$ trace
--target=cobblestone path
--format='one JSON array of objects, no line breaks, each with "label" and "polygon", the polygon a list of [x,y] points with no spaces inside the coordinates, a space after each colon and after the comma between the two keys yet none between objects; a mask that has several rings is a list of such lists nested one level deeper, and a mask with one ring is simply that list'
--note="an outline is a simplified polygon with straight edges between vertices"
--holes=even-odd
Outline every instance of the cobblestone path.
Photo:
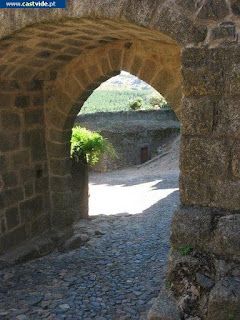
[{"label": "cobblestone path", "polygon": [[[0,271],[0,319],[12,319],[16,320],[39,319],[128,320],[143,320],[158,294],[160,289],[164,284],[164,278],[169,247],[169,228],[172,214],[178,203],[178,175],[174,174],[154,175],[156,176],[132,175],[131,180],[126,170],[126,176],[115,173],[106,175],[104,183],[109,186],[122,184],[122,190],[128,186],[136,186],[138,193],[141,184],[147,183],[150,189],[147,198],[151,196],[151,190],[155,193],[163,194],[156,203],[138,213],[130,214],[126,211],[116,215],[106,216],[94,216],[88,221],[82,221],[76,228],[90,236],[90,240],[85,246],[67,253],[56,252],[40,259]],[[92,179],[95,186],[101,183],[101,175],[94,174]],[[117,188],[116,198],[121,197],[121,188]],[[110,194],[113,202],[114,195]],[[103,198],[103,202],[108,200]]]}]

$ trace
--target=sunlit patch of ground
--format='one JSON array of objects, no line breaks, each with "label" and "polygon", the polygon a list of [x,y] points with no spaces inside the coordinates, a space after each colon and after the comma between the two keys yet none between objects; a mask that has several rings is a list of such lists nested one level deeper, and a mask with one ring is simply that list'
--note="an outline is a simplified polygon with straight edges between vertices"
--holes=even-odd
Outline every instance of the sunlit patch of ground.
[{"label": "sunlit patch of ground", "polygon": [[101,184],[96,184],[90,183],[89,186],[89,215],[91,216],[101,214],[109,215],[113,215],[121,213],[136,214],[141,213],[162,199],[166,198],[169,195],[179,188],[161,188],[161,184],[164,180],[158,179],[149,182],[139,183],[141,184],[127,185],[120,184],[115,185]]}]

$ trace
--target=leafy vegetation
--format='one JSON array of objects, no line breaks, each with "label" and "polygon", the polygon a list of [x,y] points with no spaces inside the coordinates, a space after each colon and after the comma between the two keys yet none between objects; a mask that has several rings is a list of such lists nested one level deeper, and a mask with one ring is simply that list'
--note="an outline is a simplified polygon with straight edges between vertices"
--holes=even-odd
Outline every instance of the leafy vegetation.
[{"label": "leafy vegetation", "polygon": [[99,160],[99,156],[104,153],[107,152],[110,156],[117,157],[116,153],[111,143],[102,137],[99,133],[88,130],[79,126],[77,126],[72,129],[71,148],[71,156],[73,160],[79,163],[86,164],[91,166],[95,165]]},{"label": "leafy vegetation", "polygon": [[182,246],[179,248],[179,252],[180,256],[182,256],[189,255],[191,250],[191,247],[187,246]]},{"label": "leafy vegetation", "polygon": [[138,110],[142,108],[143,104],[143,99],[139,97],[129,102],[129,105],[131,109],[135,111],[136,110]]},{"label": "leafy vegetation", "polygon": [[118,90],[95,90],[87,100],[84,104],[81,110],[81,114],[89,113],[102,112],[108,112],[127,111],[131,110],[130,106],[130,102],[136,99],[141,98],[142,100],[141,109],[147,109],[152,108],[153,105],[151,104],[150,99],[153,96],[159,97],[165,107],[167,104],[166,100],[159,94],[155,90],[151,89],[143,90],[134,89],[128,90]]}]

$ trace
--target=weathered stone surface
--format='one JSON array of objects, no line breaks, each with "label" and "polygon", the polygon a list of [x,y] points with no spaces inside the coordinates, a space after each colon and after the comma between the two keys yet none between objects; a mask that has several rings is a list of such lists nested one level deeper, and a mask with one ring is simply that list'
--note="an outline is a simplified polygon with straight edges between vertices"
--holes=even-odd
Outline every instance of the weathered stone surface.
[{"label": "weathered stone surface", "polygon": [[70,172],[70,167],[71,161],[67,158],[65,159],[52,159],[50,162],[50,166],[51,172],[55,175],[59,175],[61,176],[69,173],[67,172]]},{"label": "weathered stone surface", "polygon": [[33,161],[38,161],[47,159],[46,158],[45,139],[45,134],[43,130],[41,129],[32,129],[34,130],[25,131],[23,137],[24,141],[24,145],[31,148],[31,156]]},{"label": "weathered stone surface", "polygon": [[14,167],[15,168],[20,168],[29,165],[30,162],[29,151],[25,149],[25,150],[18,151],[14,153],[13,152],[12,159],[12,163]]},{"label": "weathered stone surface", "polygon": [[181,173],[179,182],[180,188],[180,196],[181,202],[183,205],[187,205],[194,206],[192,205],[206,206],[210,204],[211,200],[211,187],[208,180],[204,179],[201,174],[191,173]]},{"label": "weathered stone surface", "polygon": [[24,117],[26,126],[38,125],[39,123],[43,123],[44,119],[44,114],[43,110],[31,110],[27,112],[25,112]]},{"label": "weathered stone surface", "polygon": [[[183,45],[187,43],[192,43],[196,44],[201,42],[205,40],[207,33],[207,27],[196,23],[194,24],[191,20],[186,17],[182,17],[180,13],[163,5],[156,16],[156,21],[154,24],[156,28],[166,33],[179,43]],[[185,31],[188,30],[188,32]]]},{"label": "weathered stone surface", "polygon": [[20,124],[20,118],[19,114],[12,112],[3,112],[2,115],[2,127],[3,127],[5,131],[13,131],[19,130]]},{"label": "weathered stone surface", "polygon": [[12,229],[12,228],[17,226],[20,222],[19,216],[19,212],[18,207],[13,207],[8,209],[7,209],[5,213],[7,223],[7,227],[9,230]]},{"label": "weathered stone surface", "polygon": [[81,246],[85,245],[89,238],[87,235],[75,234],[74,236],[69,239],[61,246],[60,251],[67,251],[79,248]]},{"label": "weathered stone surface", "polygon": [[27,239],[27,233],[26,235],[25,225],[23,225],[9,232],[1,238],[0,249],[0,251],[1,253],[5,252],[11,248],[15,247],[16,246],[20,243]]},{"label": "weathered stone surface", "polygon": [[217,182],[212,189],[212,206],[221,208],[227,210],[233,211],[236,210],[240,210],[240,200],[239,196],[240,188],[240,182],[238,181],[232,181],[225,180],[221,181],[217,181]]},{"label": "weathered stone surface", "polygon": [[225,0],[208,0],[207,2],[206,0],[200,11],[198,15],[198,18],[203,19],[208,19],[217,20],[222,18],[226,16],[229,12],[228,6]]},{"label": "weathered stone surface", "polygon": [[195,99],[188,99],[184,98],[182,102],[181,114],[180,119],[189,119],[183,122],[181,129],[181,134],[192,135],[206,135],[211,134],[213,125],[215,100],[207,98]]},{"label": "weathered stone surface", "polygon": [[234,215],[230,215],[223,217],[220,218],[217,225],[211,246],[214,252],[221,255],[233,257],[234,256],[240,256],[240,239],[239,235],[240,231],[240,217],[239,213]]},{"label": "weathered stone surface", "polygon": [[240,5],[239,0],[231,0],[231,6],[232,10],[235,15],[240,15]]},{"label": "weathered stone surface", "polygon": [[178,310],[176,302],[172,294],[172,293],[169,292],[163,289],[162,289],[156,301],[150,310],[147,317],[147,320],[179,320],[181,319],[179,310]]},{"label": "weathered stone surface", "polygon": [[225,142],[214,140],[211,141],[209,138],[203,138],[187,137],[183,136],[181,141],[180,162],[180,169],[184,172],[191,172],[200,175],[204,178],[208,179],[210,176],[212,180],[221,178],[226,177],[228,173],[229,160],[229,147]]},{"label": "weathered stone surface", "polygon": [[207,246],[210,239],[211,234],[212,220],[212,213],[210,208],[197,208],[182,208],[175,211],[171,224],[170,238],[171,244],[173,248],[178,249],[182,246],[188,246],[194,248],[203,248]]},{"label": "weathered stone surface", "polygon": [[229,319],[237,320],[239,315],[240,301],[240,292],[239,279],[228,278],[223,279],[215,285],[210,294],[208,305],[208,315],[207,319],[212,320],[218,319],[221,320]]},{"label": "weathered stone surface", "polygon": [[215,40],[216,39],[224,39],[229,38],[234,39],[235,37],[235,31],[236,27],[235,27],[234,23],[228,22],[223,22],[225,23],[221,23],[218,27],[213,28],[211,34],[211,38]]},{"label": "weathered stone surface", "polygon": [[15,107],[20,108],[26,108],[30,106],[30,97],[26,95],[21,95],[23,96],[17,96],[15,99],[15,104],[14,102]]},{"label": "weathered stone surface", "polygon": [[39,195],[35,197],[28,200],[24,201],[20,203],[20,211],[22,219],[22,221],[26,221],[25,222],[33,220],[43,213],[43,197]]},{"label": "weathered stone surface", "polygon": [[4,185],[5,188],[14,187],[16,187],[18,183],[18,176],[16,172],[14,171],[9,171],[8,173],[4,173],[2,174],[2,178]]},{"label": "weathered stone surface", "polygon": [[10,151],[16,149],[20,148],[19,147],[20,142],[19,137],[19,133],[13,132],[10,132],[6,133],[0,133],[0,150],[1,152]]},{"label": "weathered stone surface", "polygon": [[176,0],[175,3],[180,6],[193,12],[195,12],[200,8],[201,4],[202,1],[200,0],[187,0],[189,1],[181,0]]},{"label": "weathered stone surface", "polygon": [[215,105],[214,124],[213,129],[213,133],[218,136],[229,136],[234,137],[232,136],[238,137],[240,133],[239,125],[240,117],[239,113],[240,107],[240,103],[238,98],[227,98],[217,101],[219,102]]}]

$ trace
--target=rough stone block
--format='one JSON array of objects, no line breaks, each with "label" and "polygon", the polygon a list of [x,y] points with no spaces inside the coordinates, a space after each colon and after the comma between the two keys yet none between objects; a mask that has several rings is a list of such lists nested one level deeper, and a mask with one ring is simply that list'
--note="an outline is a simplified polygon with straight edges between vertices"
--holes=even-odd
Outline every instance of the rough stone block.
[{"label": "rough stone block", "polygon": [[194,248],[203,248],[207,246],[210,239],[212,219],[212,213],[210,208],[201,208],[194,207],[190,208],[181,208],[175,211],[171,224],[170,237],[171,244],[173,248],[178,249],[182,246],[188,246]]},{"label": "rough stone block", "polygon": [[11,95],[9,94],[5,94],[1,92],[0,97],[0,109],[8,109],[11,105]]},{"label": "rough stone block", "polygon": [[236,98],[227,98],[219,100],[219,101],[215,106],[214,122],[213,131],[214,135],[227,137],[225,135],[233,137],[231,136],[239,137],[240,133],[240,128],[239,124],[240,120],[240,103],[239,99],[235,97]]},{"label": "rough stone block", "polygon": [[18,176],[16,172],[12,171],[5,173],[2,174],[2,178],[4,185],[5,188],[13,187],[17,186],[18,182]]},{"label": "rough stone block", "polygon": [[109,50],[108,54],[111,67],[112,70],[116,71],[121,70],[122,63],[122,59],[123,53],[121,49],[119,48],[117,49],[113,49]]},{"label": "rough stone block", "polygon": [[233,214],[235,215],[230,215],[222,217],[219,220],[215,231],[213,240],[212,244],[212,248],[215,253],[220,254],[224,256],[228,256],[232,257],[236,256],[240,256],[240,236],[239,238],[240,230],[240,214]]},{"label": "rough stone block", "polygon": [[50,141],[48,141],[48,153],[49,155],[54,157],[55,158],[68,158],[66,157],[70,156],[70,140],[66,143],[57,143]]},{"label": "rough stone block", "polygon": [[0,155],[0,172],[3,173],[7,171],[8,164],[7,163],[7,157],[4,155]]},{"label": "rough stone block", "polygon": [[20,212],[22,220],[23,221],[31,221],[35,219],[42,214],[44,209],[43,206],[43,197],[40,195],[30,199],[22,202],[20,204]]},{"label": "rough stone block", "polygon": [[31,226],[31,237],[34,237],[50,229],[50,216],[48,215],[42,215],[33,222]]},{"label": "rough stone block", "polygon": [[30,180],[34,179],[36,175],[35,172],[34,168],[26,167],[28,168],[25,168],[21,169],[20,173],[21,177],[21,180],[25,182],[29,180]]},{"label": "rough stone block", "polygon": [[30,162],[29,151],[25,149],[25,150],[18,151],[14,153],[13,152],[12,159],[12,163],[15,169],[16,168],[20,168],[29,165]]},{"label": "rough stone block", "polygon": [[220,96],[225,89],[225,81],[222,75],[222,67],[214,68],[208,64],[209,65],[197,68],[183,68],[182,72],[183,80],[183,92],[186,97],[197,96],[202,96],[215,95]]},{"label": "rough stone block", "polygon": [[198,14],[198,18],[203,19],[219,20],[223,18],[227,15],[229,14],[229,9],[227,4],[225,0],[209,0],[205,2],[202,7]]},{"label": "rough stone block", "polygon": [[181,140],[180,161],[180,169],[184,172],[194,172],[208,180],[211,178],[211,180],[214,180],[228,176],[229,158],[229,147],[225,141],[217,140],[211,140],[208,138],[203,138],[187,137],[183,136]]},{"label": "rough stone block", "polygon": [[5,190],[4,194],[5,202],[6,207],[10,206],[22,200],[23,200],[24,196],[22,188],[18,187],[17,188],[13,188],[11,189]]},{"label": "rough stone block", "polygon": [[233,40],[235,37],[235,27],[234,23],[229,22],[226,22],[222,23],[218,26],[212,29],[211,36],[211,37],[213,40],[220,39],[232,38]]},{"label": "rough stone block", "polygon": [[200,1],[192,0],[184,1],[186,0],[176,0],[175,3],[180,6],[184,8],[185,9],[187,9],[192,12],[196,12],[200,7],[201,3]]},{"label": "rough stone block", "polygon": [[143,62],[140,56],[135,55],[135,56],[132,62],[130,69],[131,74],[136,75],[134,76],[138,76],[138,72],[139,73],[142,66]]},{"label": "rough stone block", "polygon": [[6,133],[5,132],[1,132],[0,135],[0,151],[3,152],[11,151],[15,149],[18,149],[20,144],[20,140],[19,133],[14,132],[10,132]]},{"label": "rough stone block", "polygon": [[240,179],[240,146],[238,142],[238,140],[234,145],[232,151],[232,172],[234,177],[238,179]]},{"label": "rough stone block", "polygon": [[[148,26],[156,8],[158,4],[157,0],[140,0],[136,2],[134,1],[126,1],[128,2],[124,4],[124,15],[127,19],[128,21],[138,25],[147,26]],[[145,12],[149,12],[148,13],[147,15],[142,14]]]},{"label": "rough stone block", "polygon": [[61,193],[53,192],[52,195],[52,201],[53,211],[52,220],[53,226],[63,228],[67,226],[71,225],[74,219],[74,215],[73,214],[69,208],[71,208],[72,200],[72,193],[70,192]]},{"label": "rough stone block", "polygon": [[220,208],[231,211],[240,210],[240,196],[239,198],[240,190],[240,182],[236,182],[228,180],[222,180],[224,181],[218,180],[214,185],[212,189],[212,199],[211,204],[212,206]]},{"label": "rough stone block", "polygon": [[27,95],[23,95],[19,96],[16,96],[14,106],[18,108],[22,108],[20,109],[26,108],[30,106],[30,97]]},{"label": "rough stone block", "polygon": [[[166,6],[161,6],[159,10],[158,14],[156,14],[156,22],[153,22],[157,29],[158,29],[162,32],[164,32],[170,36],[179,43],[183,45],[192,43],[196,44],[204,41],[207,35],[207,27],[204,25],[196,24],[188,18],[180,13]],[[188,32],[185,31],[188,30]]]},{"label": "rough stone block", "polygon": [[208,135],[212,132],[214,112],[215,100],[209,98],[193,99],[189,99],[185,98],[182,102],[181,114],[180,117],[182,122],[181,133],[189,135]]},{"label": "rough stone block", "polygon": [[211,200],[211,187],[209,181],[204,178],[201,174],[191,173],[182,173],[180,176],[179,184],[180,188],[180,197],[182,205],[186,205],[193,206],[191,205],[207,206],[210,204]]},{"label": "rough stone block", "polygon": [[51,159],[50,162],[50,169],[52,174],[57,175],[63,176],[64,175],[68,174],[70,171],[70,165],[71,163],[69,159],[68,158],[66,159]]},{"label": "rough stone block", "polygon": [[15,227],[19,224],[20,221],[19,216],[19,212],[18,207],[13,207],[8,209],[7,209],[5,213],[7,224],[7,226],[8,230],[9,230]]},{"label": "rough stone block", "polygon": [[18,245],[22,242],[27,239],[27,235],[26,233],[25,226],[23,225],[18,228],[8,233],[4,236],[3,236],[1,240],[0,251],[2,246],[2,251],[5,252],[10,249]]},{"label": "rough stone block", "polygon": [[147,318],[147,320],[180,320],[181,318],[180,313],[178,309],[177,304],[174,298],[172,293],[162,289],[156,301],[149,311]]},{"label": "rough stone block", "polygon": [[28,198],[33,196],[34,194],[34,186],[33,182],[31,182],[24,184],[25,199],[26,198]]},{"label": "rough stone block", "polygon": [[72,130],[58,130],[51,128],[49,131],[49,139],[53,142],[61,143],[65,143],[69,142],[71,138]]},{"label": "rough stone block", "polygon": [[48,192],[49,188],[49,178],[47,177],[42,177],[40,178],[35,180],[35,191],[36,195],[38,193],[43,193]]},{"label": "rough stone block", "polygon": [[232,10],[235,15],[240,15],[240,4],[239,0],[231,0],[231,6]]},{"label": "rough stone block", "polygon": [[65,176],[53,177],[50,178],[51,190],[54,192],[67,192],[71,186],[71,176],[69,175]]},{"label": "rough stone block", "polygon": [[217,283],[210,293],[208,305],[208,315],[207,320],[223,320],[230,319],[235,320],[239,319],[240,301],[240,290],[239,281],[231,277],[223,279]]},{"label": "rough stone block", "polygon": [[43,110],[31,110],[24,113],[24,118],[26,126],[28,127],[32,125],[40,125],[44,123],[44,114]]},{"label": "rough stone block", "polygon": [[15,131],[19,130],[20,126],[20,118],[19,114],[12,112],[3,112],[1,117],[2,121],[2,126],[4,129],[4,131]]},{"label": "rough stone block", "polygon": [[86,243],[89,239],[89,237],[82,236],[81,234],[75,234],[74,236],[69,239],[61,246],[60,251],[62,251],[62,252],[76,249],[86,244]]},{"label": "rough stone block", "polygon": [[34,130],[25,131],[23,135],[24,145],[24,146],[32,148],[31,149],[31,157],[33,161],[38,161],[47,159],[46,158],[45,139],[45,135],[43,130],[41,129],[32,129]]},{"label": "rough stone block", "polygon": [[[67,115],[64,113],[55,109],[48,114],[51,124],[57,128],[64,130],[68,130],[72,128],[74,124],[74,123],[77,113],[73,116],[73,115]],[[69,110],[71,110],[71,103],[69,100],[68,105]],[[58,107],[60,111],[61,106],[58,106]],[[92,92],[89,94],[90,95]],[[68,112],[66,113],[68,114]]]},{"label": "rough stone block", "polygon": [[229,71],[226,76],[226,87],[227,85],[226,92],[227,92],[231,94],[235,94],[238,95],[240,90],[240,63],[236,64],[233,64],[233,66]]}]

